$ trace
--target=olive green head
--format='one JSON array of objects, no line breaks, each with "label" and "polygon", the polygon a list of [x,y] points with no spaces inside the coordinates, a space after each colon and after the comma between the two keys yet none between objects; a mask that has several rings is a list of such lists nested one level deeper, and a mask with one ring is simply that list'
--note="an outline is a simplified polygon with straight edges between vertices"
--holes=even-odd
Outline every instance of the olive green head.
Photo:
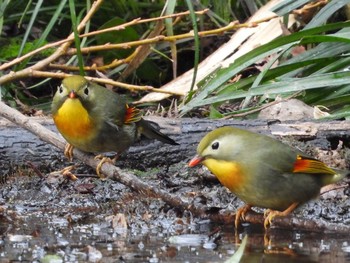
[{"label": "olive green head", "polygon": [[68,91],[72,91],[79,92],[77,91],[84,89],[87,85],[88,87],[88,82],[84,77],[77,75],[73,75],[75,76],[66,77],[68,78],[63,79],[62,83],[62,87],[68,90]]},{"label": "olive green head", "polygon": [[244,147],[243,143],[245,138],[246,139],[251,136],[251,132],[232,127],[226,126],[214,130],[208,133],[200,142],[197,148],[198,155],[205,159],[208,158],[220,160],[234,160],[237,155],[241,152]]},{"label": "olive green head", "polygon": [[86,109],[89,109],[94,106],[95,96],[96,98],[96,93],[94,90],[93,85],[89,82],[82,76],[74,75],[76,76],[71,76],[64,79],[61,84],[58,88],[54,96],[52,104],[52,112],[54,115],[57,111],[67,99],[79,99]]}]

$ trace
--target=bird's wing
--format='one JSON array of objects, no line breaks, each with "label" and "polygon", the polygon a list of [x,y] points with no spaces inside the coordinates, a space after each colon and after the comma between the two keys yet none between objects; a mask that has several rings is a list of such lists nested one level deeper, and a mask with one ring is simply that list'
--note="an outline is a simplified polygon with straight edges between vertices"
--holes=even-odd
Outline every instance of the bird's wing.
[{"label": "bird's wing", "polygon": [[312,158],[300,155],[297,155],[296,161],[295,161],[293,169],[293,173],[299,173],[320,174],[328,174],[332,175],[336,174],[336,171],[335,171],[327,166],[327,165],[320,161]]},{"label": "bird's wing", "polygon": [[140,110],[133,106],[126,104],[126,111],[124,121],[125,124],[137,122],[141,120],[142,116],[142,112]]}]

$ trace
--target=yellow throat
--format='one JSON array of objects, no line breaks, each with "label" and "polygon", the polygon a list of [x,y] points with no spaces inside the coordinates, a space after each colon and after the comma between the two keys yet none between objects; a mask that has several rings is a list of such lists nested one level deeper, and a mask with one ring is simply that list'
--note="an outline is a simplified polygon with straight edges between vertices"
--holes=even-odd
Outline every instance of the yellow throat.
[{"label": "yellow throat", "polygon": [[217,177],[219,181],[231,191],[236,191],[236,189],[240,187],[244,182],[246,178],[243,173],[242,169],[241,168],[236,162],[219,160],[213,159],[208,158],[203,161],[203,164]]},{"label": "yellow throat", "polygon": [[57,112],[57,114],[53,116],[55,124],[61,133],[69,140],[79,140],[77,141],[85,140],[95,135],[94,128],[93,130],[94,124],[93,120],[90,117],[87,111],[83,106],[79,100],[80,99],[75,99],[67,98]]}]

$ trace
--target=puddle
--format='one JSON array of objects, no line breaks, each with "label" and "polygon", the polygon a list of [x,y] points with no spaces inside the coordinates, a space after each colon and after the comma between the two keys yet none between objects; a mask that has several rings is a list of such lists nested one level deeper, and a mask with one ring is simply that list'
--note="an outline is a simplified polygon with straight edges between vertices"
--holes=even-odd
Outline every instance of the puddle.
[{"label": "puddle", "polygon": [[[42,262],[224,262],[235,254],[243,237],[248,234],[247,244],[240,262],[350,262],[350,236],[337,236],[291,231],[271,230],[269,236],[264,236],[264,232],[260,227],[246,226],[240,233],[235,234],[234,229],[210,224],[206,220],[187,227],[182,226],[181,229],[175,225],[167,228],[159,227],[145,229],[137,228],[120,229],[113,227],[111,221],[99,216],[86,217],[78,223],[70,223],[68,218],[36,211],[27,213],[23,216],[19,216],[16,222],[7,222],[3,219],[0,224],[1,237],[0,244],[0,262],[15,262],[19,261]],[[208,236],[215,231],[214,235]]]}]

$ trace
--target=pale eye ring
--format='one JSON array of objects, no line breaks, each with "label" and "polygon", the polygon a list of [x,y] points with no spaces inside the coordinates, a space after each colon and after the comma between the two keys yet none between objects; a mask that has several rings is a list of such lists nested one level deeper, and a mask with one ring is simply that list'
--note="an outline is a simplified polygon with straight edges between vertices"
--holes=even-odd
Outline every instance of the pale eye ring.
[{"label": "pale eye ring", "polygon": [[219,142],[214,142],[211,146],[213,150],[217,150],[219,147]]},{"label": "pale eye ring", "polygon": [[62,93],[63,91],[63,86],[61,85],[57,87],[59,88],[58,89],[59,93]]}]

